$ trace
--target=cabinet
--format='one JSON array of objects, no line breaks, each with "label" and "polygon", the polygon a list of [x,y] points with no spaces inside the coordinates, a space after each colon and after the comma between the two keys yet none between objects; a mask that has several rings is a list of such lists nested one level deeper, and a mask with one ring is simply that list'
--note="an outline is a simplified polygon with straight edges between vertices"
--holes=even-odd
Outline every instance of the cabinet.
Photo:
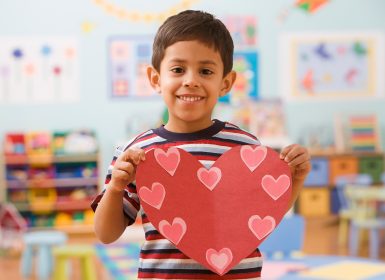
[{"label": "cabinet", "polygon": [[336,179],[340,176],[349,176],[359,174],[367,174],[371,176],[374,184],[381,184],[381,177],[384,172],[385,162],[383,153],[357,152],[341,154],[333,153],[327,154],[321,153],[317,154],[313,154],[311,159],[312,169],[304,183],[304,188],[301,192],[297,204],[297,208],[300,214],[311,217],[328,215],[331,213],[338,213],[340,208],[340,204],[335,187],[336,183]]},{"label": "cabinet", "polygon": [[93,198],[98,192],[99,187],[98,168],[98,151],[79,153],[66,153],[53,148],[52,141],[47,141],[47,146],[39,151],[35,148],[33,152],[28,152],[27,136],[21,143],[18,151],[14,149],[10,152],[6,150],[3,157],[4,169],[5,199],[14,204],[21,214],[26,220],[29,227],[50,227],[70,231],[92,231],[93,215],[90,205]]}]

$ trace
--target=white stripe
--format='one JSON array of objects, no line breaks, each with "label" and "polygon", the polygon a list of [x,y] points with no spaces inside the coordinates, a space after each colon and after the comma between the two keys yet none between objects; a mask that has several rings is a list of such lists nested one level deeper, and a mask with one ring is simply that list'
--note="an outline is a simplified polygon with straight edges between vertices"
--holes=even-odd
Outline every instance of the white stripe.
[{"label": "white stripe", "polygon": [[[145,269],[146,268],[169,269],[177,268],[180,269],[203,270],[208,270],[203,265],[192,259],[178,259],[174,258],[162,259],[156,259],[150,258],[146,259],[140,258],[140,267]],[[256,258],[244,259],[231,269],[233,270],[240,270],[258,267],[262,267],[262,257],[254,257]]]},{"label": "white stripe", "polygon": [[152,137],[146,140],[141,140],[138,142],[133,144],[130,148],[141,148],[148,145],[166,141],[165,139],[158,136],[154,137]]},{"label": "white stripe", "polygon": [[222,154],[230,149],[230,147],[221,145],[211,144],[204,144],[206,143],[201,144],[197,143],[198,144],[186,144],[178,145],[177,147],[182,149],[188,152],[205,152]]},{"label": "white stripe", "polygon": [[237,133],[225,132],[221,132],[217,134],[214,136],[223,139],[235,140],[249,144],[253,144],[260,145],[260,142],[257,140],[247,135]]}]

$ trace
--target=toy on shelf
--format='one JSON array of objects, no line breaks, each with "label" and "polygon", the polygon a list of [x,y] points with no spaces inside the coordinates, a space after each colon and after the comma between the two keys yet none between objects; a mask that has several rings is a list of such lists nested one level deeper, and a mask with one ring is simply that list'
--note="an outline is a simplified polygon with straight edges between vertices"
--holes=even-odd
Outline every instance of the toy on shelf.
[{"label": "toy on shelf", "polygon": [[29,190],[29,198],[31,210],[36,213],[47,213],[52,212],[55,208],[55,204],[57,200],[57,193],[56,189],[52,188],[33,188]]},{"label": "toy on shelf", "polygon": [[350,144],[353,151],[361,151],[372,152],[381,150],[380,146],[379,129],[378,123],[376,115],[365,115],[361,116],[351,116],[349,119]]},{"label": "toy on shelf", "polygon": [[14,205],[10,203],[0,204],[0,250],[5,252],[10,251],[21,252],[22,237],[27,227],[26,221],[22,217]]},{"label": "toy on shelf", "polygon": [[49,132],[47,132],[39,131],[41,132],[35,131],[37,132],[30,132],[26,134],[26,153],[28,157],[30,165],[46,166],[52,163],[51,135]]},{"label": "toy on shelf", "polygon": [[6,156],[19,155],[25,155],[25,137],[23,133],[9,133],[5,135],[4,148],[4,152]]},{"label": "toy on shelf", "polygon": [[26,150],[27,154],[31,156],[36,155],[43,155],[52,154],[51,145],[51,134],[48,132],[30,132],[26,134]]},{"label": "toy on shelf", "polygon": [[335,144],[337,152],[345,152],[349,151],[358,152],[381,152],[380,124],[376,114],[349,115],[351,116],[339,114],[335,116],[334,131],[335,129]]},{"label": "toy on shelf", "polygon": [[53,147],[55,155],[76,154],[85,154],[96,153],[98,148],[96,137],[94,132],[89,130],[77,130],[73,131],[55,132],[53,136]]}]

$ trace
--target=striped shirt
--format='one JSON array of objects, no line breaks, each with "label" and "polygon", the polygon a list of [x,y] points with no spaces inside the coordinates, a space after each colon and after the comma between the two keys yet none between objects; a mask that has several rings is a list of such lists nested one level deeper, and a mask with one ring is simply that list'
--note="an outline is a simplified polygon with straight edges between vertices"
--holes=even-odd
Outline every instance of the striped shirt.
[{"label": "striped shirt", "polygon": [[[222,276],[217,275],[184,254],[158,232],[148,219],[146,215],[140,207],[140,203],[134,184],[130,184],[127,188],[125,193],[123,202],[125,215],[128,217],[130,225],[134,222],[139,211],[141,214],[143,227],[145,234],[145,241],[141,249],[138,276],[139,279],[259,279],[261,274],[262,264],[262,257],[258,249],[244,259],[231,270]],[[122,147],[117,148],[117,149],[107,173],[104,190],[95,199],[92,204],[92,208],[95,210],[111,178],[112,169],[115,161],[120,154],[128,148],[140,148],[146,151],[156,148],[161,148],[166,149],[170,147],[177,147],[186,151],[195,156],[200,163],[208,168],[225,152],[238,145],[253,144],[260,145],[258,139],[249,133],[230,123],[214,120],[213,125],[203,130],[192,133],[175,133],[168,131],[162,126],[156,129],[152,129],[141,134]]]}]

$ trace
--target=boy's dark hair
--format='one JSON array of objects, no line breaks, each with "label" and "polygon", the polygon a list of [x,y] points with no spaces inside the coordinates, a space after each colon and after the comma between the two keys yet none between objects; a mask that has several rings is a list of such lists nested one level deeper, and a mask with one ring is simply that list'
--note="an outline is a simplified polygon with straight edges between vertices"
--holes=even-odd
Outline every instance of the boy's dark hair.
[{"label": "boy's dark hair", "polygon": [[160,65],[165,53],[167,47],[177,42],[182,41],[198,40],[203,43],[219,52],[224,66],[224,76],[232,70],[233,64],[233,50],[234,48],[233,41],[229,32],[224,24],[220,20],[215,18],[212,14],[201,11],[187,10],[168,18],[159,28],[155,37],[153,45],[152,64],[155,69],[159,72],[160,70]]}]

